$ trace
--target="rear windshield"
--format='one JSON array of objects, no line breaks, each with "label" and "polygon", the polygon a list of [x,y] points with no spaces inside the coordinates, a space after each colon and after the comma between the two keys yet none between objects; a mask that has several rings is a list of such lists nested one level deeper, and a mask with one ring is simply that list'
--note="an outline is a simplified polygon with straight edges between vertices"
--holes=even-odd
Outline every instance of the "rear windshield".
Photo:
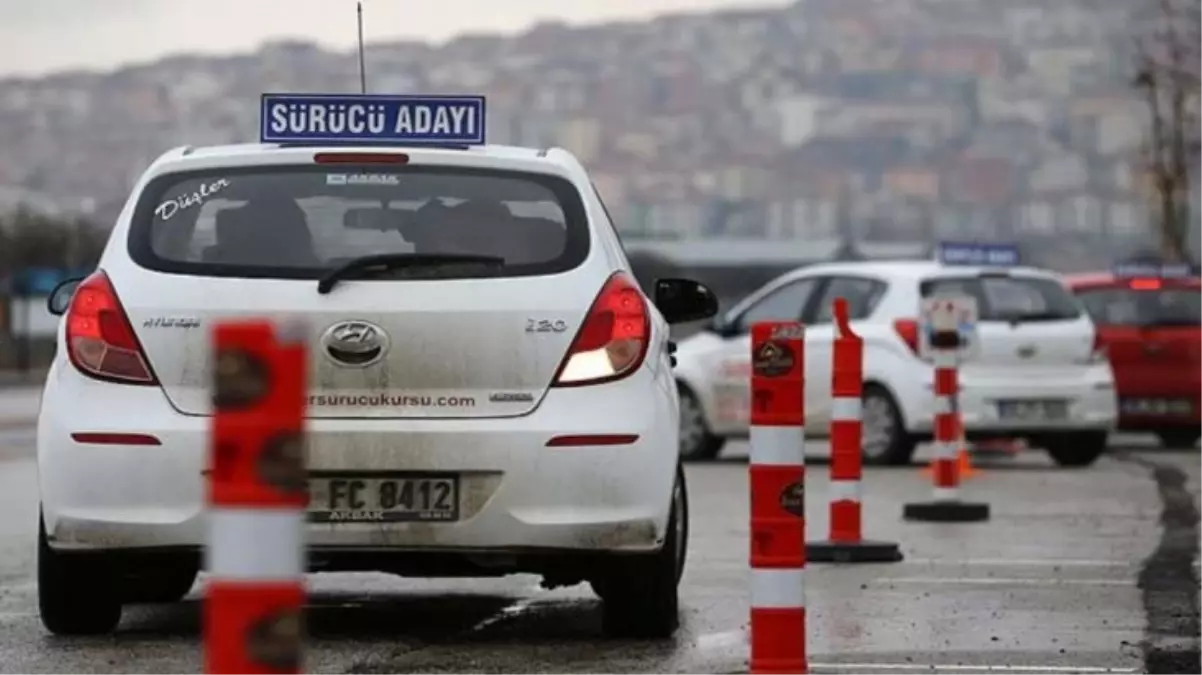
[{"label": "rear windshield", "polygon": [[1078,296],[1096,323],[1103,325],[1176,326],[1197,327],[1202,324],[1202,293],[1197,289],[1177,288],[1173,289],[1139,290],[1124,288],[1098,288],[1079,291]]},{"label": "rear windshield", "polygon": [[164,272],[213,276],[284,278],[317,278],[329,269],[361,256],[381,254],[466,254],[500,259],[504,263],[476,264],[455,263],[414,266],[382,278],[467,278],[542,275],[570,270],[584,261],[589,249],[589,230],[580,194],[568,180],[543,174],[463,168],[340,166],[268,167],[167,175],[154,180],[142,194],[130,232],[130,254],[139,265]]},{"label": "rear windshield", "polygon": [[1000,276],[984,276],[946,277],[925,280],[920,286],[923,298],[938,294],[955,294],[972,296],[976,301],[979,321],[1051,321],[1076,319],[1081,316],[1080,306],[1068,290],[1056,280],[1040,277]]}]

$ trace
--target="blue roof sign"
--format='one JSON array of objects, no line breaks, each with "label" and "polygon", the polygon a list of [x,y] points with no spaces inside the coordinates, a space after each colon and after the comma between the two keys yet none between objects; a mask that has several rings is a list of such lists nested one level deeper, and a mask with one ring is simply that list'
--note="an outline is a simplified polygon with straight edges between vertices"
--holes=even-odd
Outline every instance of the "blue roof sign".
[{"label": "blue roof sign", "polygon": [[938,246],[938,260],[945,265],[994,266],[1004,267],[1009,266],[1017,266],[1020,262],[1020,254],[1019,249],[1016,245],[1008,244],[984,244],[957,242],[940,242]]},{"label": "blue roof sign", "polygon": [[260,140],[264,143],[390,144],[403,145],[477,145],[485,143],[485,98],[481,96],[264,94],[261,101]]},{"label": "blue roof sign", "polygon": [[1113,273],[1116,277],[1123,278],[1142,277],[1165,278],[1188,278],[1195,275],[1189,264],[1159,264],[1137,263],[1122,263],[1115,266]]}]

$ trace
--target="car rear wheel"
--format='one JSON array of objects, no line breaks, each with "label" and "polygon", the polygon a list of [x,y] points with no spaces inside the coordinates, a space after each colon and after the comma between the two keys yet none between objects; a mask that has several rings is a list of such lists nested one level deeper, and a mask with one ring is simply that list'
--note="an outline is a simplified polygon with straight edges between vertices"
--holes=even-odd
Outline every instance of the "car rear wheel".
[{"label": "car rear wheel", "polygon": [[1043,443],[1049,455],[1058,465],[1068,467],[1083,467],[1091,465],[1106,451],[1108,434],[1103,431],[1088,431],[1054,436],[1044,439]]},{"label": "car rear wheel", "polygon": [[686,385],[678,383],[680,427],[679,432],[680,457],[686,461],[712,460],[719,455],[726,442],[724,437],[714,435],[710,430],[706,420],[704,410],[698,398]]},{"label": "car rear wheel", "polygon": [[905,430],[899,409],[889,392],[879,385],[869,384],[864,387],[862,403],[862,436],[861,440],[863,463],[870,465],[903,465],[910,462],[915,451],[917,443]]},{"label": "car rear wheel", "polygon": [[603,602],[602,629],[607,636],[619,638],[660,639],[670,638],[679,626],[678,586],[683,574],[686,559],[689,531],[687,487],[683,467],[678,465],[668,525],[663,546],[655,553],[619,557],[607,565],[601,577],[590,582]]},{"label": "car rear wheel", "polygon": [[37,589],[40,618],[44,627],[52,633],[59,635],[97,635],[114,631],[120,622],[122,607],[117,585],[109,572],[91,556],[73,555],[55,551],[49,544],[43,521],[39,514],[37,560]]},{"label": "car rear wheel", "polygon": [[1175,449],[1192,449],[1202,435],[1202,430],[1198,429],[1167,429],[1160,431],[1156,434],[1162,446],[1166,448]]}]

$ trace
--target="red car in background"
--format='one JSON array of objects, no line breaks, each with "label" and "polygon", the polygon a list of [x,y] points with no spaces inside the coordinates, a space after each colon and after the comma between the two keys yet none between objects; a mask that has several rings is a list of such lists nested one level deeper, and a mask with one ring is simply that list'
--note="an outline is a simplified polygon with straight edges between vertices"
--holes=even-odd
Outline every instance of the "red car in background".
[{"label": "red car in background", "polygon": [[1202,281],[1196,272],[1187,266],[1128,265],[1117,267],[1113,273],[1070,275],[1066,279],[1095,322],[1101,345],[1107,350],[1114,374],[1119,404],[1119,431],[1154,432],[1166,448],[1192,448],[1202,434],[1202,292]]}]

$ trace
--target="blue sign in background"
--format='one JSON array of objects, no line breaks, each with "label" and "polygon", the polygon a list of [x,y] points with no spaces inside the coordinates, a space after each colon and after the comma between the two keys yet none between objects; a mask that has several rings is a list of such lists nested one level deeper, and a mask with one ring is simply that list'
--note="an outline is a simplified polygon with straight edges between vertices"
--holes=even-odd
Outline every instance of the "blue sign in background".
[{"label": "blue sign in background", "polygon": [[999,266],[1017,266],[1020,262],[1020,251],[1018,245],[1008,244],[991,244],[960,242],[940,242],[938,246],[938,259],[945,265]]},{"label": "blue sign in background", "polygon": [[264,94],[261,101],[260,140],[265,143],[325,142],[329,143],[478,145],[485,143],[486,104],[483,96],[448,96]]},{"label": "blue sign in background", "polygon": [[57,285],[65,279],[86,277],[92,270],[74,269],[66,269],[43,267],[31,267],[17,270],[13,275],[10,282],[11,294],[20,297],[33,297],[49,295]]}]

